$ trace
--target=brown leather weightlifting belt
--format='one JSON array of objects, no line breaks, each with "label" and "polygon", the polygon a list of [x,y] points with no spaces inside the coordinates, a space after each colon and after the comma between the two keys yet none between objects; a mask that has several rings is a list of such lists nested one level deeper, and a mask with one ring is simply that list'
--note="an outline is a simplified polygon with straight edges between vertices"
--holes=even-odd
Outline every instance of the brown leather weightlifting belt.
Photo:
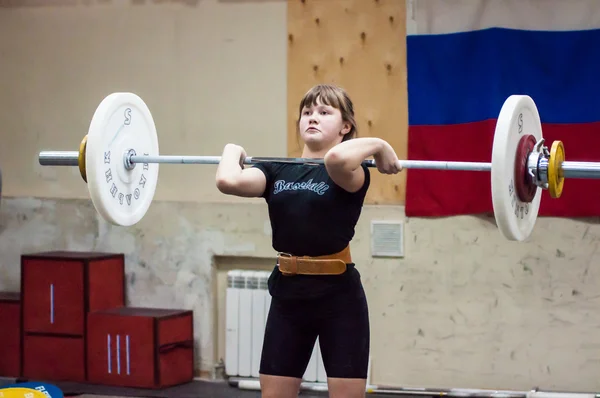
[{"label": "brown leather weightlifting belt", "polygon": [[295,256],[285,253],[278,253],[277,257],[279,270],[285,275],[294,275],[298,274],[307,275],[338,275],[346,272],[347,264],[352,262],[349,245],[340,252],[329,255],[311,257],[307,256]]}]

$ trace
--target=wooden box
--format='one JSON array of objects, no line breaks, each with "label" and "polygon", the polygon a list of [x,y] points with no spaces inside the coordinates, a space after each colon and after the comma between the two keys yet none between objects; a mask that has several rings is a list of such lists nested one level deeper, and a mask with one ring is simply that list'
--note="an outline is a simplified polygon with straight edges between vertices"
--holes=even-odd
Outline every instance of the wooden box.
[{"label": "wooden box", "polygon": [[87,356],[88,382],[99,384],[144,388],[161,388],[192,381],[194,372],[193,313],[188,310],[178,310],[130,307],[98,311],[88,314],[87,327],[88,331]]},{"label": "wooden box", "polygon": [[23,369],[22,376],[26,378],[48,381],[61,381],[86,382],[85,361],[85,341],[83,337],[76,337],[56,335],[43,335],[27,334],[23,336]]},{"label": "wooden box", "polygon": [[0,377],[16,377],[20,376],[21,350],[21,324],[20,293],[16,292],[0,292]]},{"label": "wooden box", "polygon": [[62,334],[73,336],[85,336],[86,312],[97,310],[125,306],[124,254],[85,252],[61,252],[60,251],[21,255],[21,282],[23,329],[24,333]]}]

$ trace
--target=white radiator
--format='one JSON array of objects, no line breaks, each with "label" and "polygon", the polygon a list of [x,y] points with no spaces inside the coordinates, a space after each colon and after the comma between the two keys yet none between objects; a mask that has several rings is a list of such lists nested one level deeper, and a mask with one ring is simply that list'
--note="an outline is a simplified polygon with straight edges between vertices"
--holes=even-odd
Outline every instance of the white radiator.
[{"label": "white radiator", "polygon": [[[258,271],[232,270],[228,272],[228,285],[226,295],[226,336],[225,371],[228,376],[237,377],[259,377],[259,367],[265,326],[271,299],[267,289],[267,282],[271,272]],[[327,382],[326,375],[322,362],[319,345],[317,340],[309,363],[303,379],[310,382]]]}]

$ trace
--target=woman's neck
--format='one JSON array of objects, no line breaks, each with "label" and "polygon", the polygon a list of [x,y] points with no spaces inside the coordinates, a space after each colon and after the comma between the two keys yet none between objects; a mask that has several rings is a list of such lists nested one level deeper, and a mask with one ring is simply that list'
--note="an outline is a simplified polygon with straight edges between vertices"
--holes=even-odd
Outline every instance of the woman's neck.
[{"label": "woman's neck", "polygon": [[302,158],[317,158],[319,159],[324,158],[327,153],[334,145],[330,147],[322,148],[315,148],[311,149],[306,144],[303,149],[302,155]]}]

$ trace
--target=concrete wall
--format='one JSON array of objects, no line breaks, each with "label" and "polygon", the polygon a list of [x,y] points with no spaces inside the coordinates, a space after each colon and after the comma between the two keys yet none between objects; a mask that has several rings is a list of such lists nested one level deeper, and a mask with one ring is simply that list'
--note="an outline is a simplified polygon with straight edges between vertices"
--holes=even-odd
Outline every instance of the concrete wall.
[{"label": "concrete wall", "polygon": [[[32,0],[0,9],[0,164],[3,174],[3,198],[0,207],[0,290],[19,290],[19,257],[22,253],[55,249],[113,251],[126,253],[129,305],[194,309],[198,371],[209,372],[224,354],[222,325],[223,273],[233,267],[271,269],[273,258],[267,212],[263,201],[234,199],[219,194],[214,187],[214,166],[162,166],[155,200],[141,223],[129,228],[112,227],[100,219],[90,203],[85,185],[74,168],[43,168],[37,164],[39,150],[76,150],[98,103],[112,91],[132,91],[144,98],[154,115],[162,154],[218,155],[227,141],[243,145],[249,154],[286,156],[286,1],[122,1]],[[530,243],[520,244],[504,241],[491,218],[459,217],[440,219],[405,219],[403,206],[367,206],[357,228],[353,251],[368,294],[372,325],[372,383],[407,386],[524,389],[535,387],[575,390],[599,390],[600,346],[597,331],[600,324],[598,253],[600,230],[597,220],[540,219]],[[370,248],[370,220],[405,220],[405,259],[373,259]]]}]

